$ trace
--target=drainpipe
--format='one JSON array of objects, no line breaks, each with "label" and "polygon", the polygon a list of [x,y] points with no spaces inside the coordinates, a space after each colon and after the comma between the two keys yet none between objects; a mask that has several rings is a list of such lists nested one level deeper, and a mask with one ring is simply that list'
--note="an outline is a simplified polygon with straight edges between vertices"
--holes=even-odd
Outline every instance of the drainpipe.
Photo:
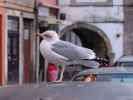
[{"label": "drainpipe", "polygon": [[35,18],[35,22],[34,20],[35,24],[34,23],[35,27],[35,32],[34,37],[35,35],[35,58],[34,62],[35,60],[34,64],[35,62],[34,67],[34,80],[35,78],[36,82],[39,82],[39,46],[38,48],[39,40],[39,36],[38,38],[37,34],[39,31],[38,17],[38,5],[39,7],[37,0],[35,0],[34,3],[34,8]]}]

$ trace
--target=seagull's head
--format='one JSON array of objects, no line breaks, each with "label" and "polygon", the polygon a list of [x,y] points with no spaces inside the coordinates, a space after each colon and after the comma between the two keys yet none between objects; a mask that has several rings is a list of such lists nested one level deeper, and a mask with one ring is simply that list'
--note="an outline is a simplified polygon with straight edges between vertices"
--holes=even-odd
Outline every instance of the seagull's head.
[{"label": "seagull's head", "polygon": [[47,30],[49,31],[46,31],[41,34],[39,34],[42,38],[49,42],[53,42],[59,40],[59,36],[58,35],[55,31],[51,30]]}]

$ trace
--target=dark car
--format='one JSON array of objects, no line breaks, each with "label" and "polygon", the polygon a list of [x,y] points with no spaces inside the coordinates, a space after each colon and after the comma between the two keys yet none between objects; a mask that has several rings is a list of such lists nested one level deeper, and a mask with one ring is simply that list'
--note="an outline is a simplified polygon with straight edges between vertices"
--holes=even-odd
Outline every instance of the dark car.
[{"label": "dark car", "polygon": [[[81,72],[73,77],[73,81],[67,82],[63,82],[45,83],[27,84],[1,87],[0,90],[0,100],[133,100],[133,83],[132,85],[133,79],[133,72],[131,68],[125,68],[122,67],[118,68],[101,68],[88,70]],[[89,71],[89,74],[102,75],[100,78],[107,75],[108,76],[103,78],[107,81],[103,81],[102,79],[101,82],[97,81],[93,82],[86,82],[80,81],[73,82],[76,78],[77,80],[79,76],[83,76],[88,74]],[[114,79],[115,81],[118,80],[117,82],[111,82],[106,80],[108,80],[109,79]],[[122,77],[123,81],[119,81]]]},{"label": "dark car", "polygon": [[127,83],[118,83],[98,82],[91,83],[79,82],[66,82],[64,83],[49,84],[45,83],[37,84],[19,85],[12,86],[0,88],[0,100],[133,100],[133,84]]},{"label": "dark car", "polygon": [[91,69],[80,72],[73,77],[72,80],[73,81],[85,81],[90,82],[95,81],[104,82],[102,81],[107,82],[129,82],[127,83],[132,82],[133,84],[133,68],[129,67],[128,68],[126,67],[127,68],[123,67],[111,67],[109,68],[103,68]]},{"label": "dark car", "polygon": [[129,55],[131,56],[123,56],[118,59],[115,64],[117,66],[129,67],[133,67],[133,55]]}]

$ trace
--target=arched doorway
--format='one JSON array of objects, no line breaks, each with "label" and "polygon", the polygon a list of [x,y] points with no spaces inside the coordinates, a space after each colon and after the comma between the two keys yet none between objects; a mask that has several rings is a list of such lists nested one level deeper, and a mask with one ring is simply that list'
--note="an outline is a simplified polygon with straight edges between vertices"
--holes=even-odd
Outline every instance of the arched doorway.
[{"label": "arched doorway", "polygon": [[[110,60],[112,60],[111,56],[112,50],[112,48],[109,40],[105,33],[101,30],[95,26],[91,25],[87,23],[82,22],[79,22],[75,23],[71,25],[67,26],[60,32],[61,34],[60,33],[61,39],[62,39],[66,41],[68,41],[80,46],[86,47],[92,49],[96,53],[97,57],[105,57],[109,59]],[[77,66],[74,65],[67,67],[64,74],[64,80],[68,80],[71,79],[72,76],[78,72],[87,68],[76,65]]]},{"label": "arched doorway", "polygon": [[[89,24],[84,22],[77,22],[64,28],[61,32],[61,37],[64,41],[65,40],[75,43],[73,44],[82,45],[84,47],[90,48],[91,49],[95,51],[97,56],[100,57],[108,57],[111,61],[112,59],[112,55],[111,57],[112,51],[112,47],[110,41],[104,32],[100,29],[95,26]],[[75,36],[75,40],[74,38]]]}]

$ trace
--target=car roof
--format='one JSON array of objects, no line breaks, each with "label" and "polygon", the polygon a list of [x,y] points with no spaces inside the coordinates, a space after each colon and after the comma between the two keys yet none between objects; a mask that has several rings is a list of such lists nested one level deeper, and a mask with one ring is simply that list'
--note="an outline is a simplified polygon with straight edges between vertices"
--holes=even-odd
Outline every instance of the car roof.
[{"label": "car roof", "polygon": [[128,62],[133,62],[133,55],[129,55],[131,56],[123,56],[118,59],[118,62],[125,62],[130,61]]},{"label": "car roof", "polygon": [[42,84],[38,83],[32,85],[28,84],[20,84],[22,85],[12,87],[12,86],[0,89],[0,100],[113,100],[133,100],[133,84],[129,83],[124,83],[102,82],[64,82],[63,83],[55,84],[49,84],[51,85],[40,83]]},{"label": "car roof", "polygon": [[93,74],[121,74],[119,73],[125,74],[123,73],[127,74],[125,73],[129,74],[127,73],[132,74],[133,74],[133,68],[129,67],[107,67],[109,68],[105,67],[107,68],[101,68],[93,69],[89,69],[78,73],[76,76],[78,75],[82,75]]}]

